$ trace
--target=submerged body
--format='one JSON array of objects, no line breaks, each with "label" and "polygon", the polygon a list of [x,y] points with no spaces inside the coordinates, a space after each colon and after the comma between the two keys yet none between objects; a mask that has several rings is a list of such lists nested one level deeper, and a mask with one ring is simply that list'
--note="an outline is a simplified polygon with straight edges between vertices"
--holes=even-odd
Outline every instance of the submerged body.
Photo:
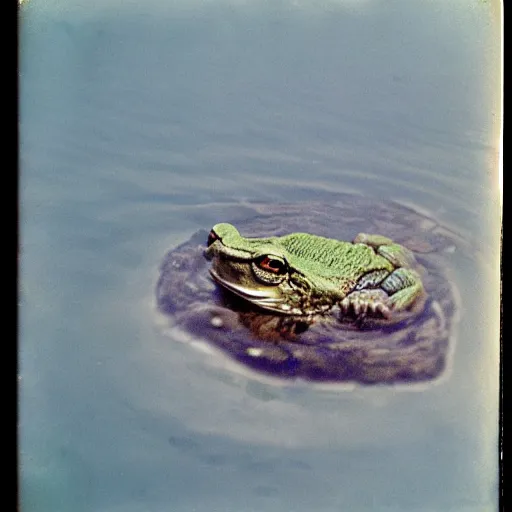
[{"label": "submerged body", "polygon": [[416,261],[411,251],[383,236],[358,234],[352,243],[304,233],[294,233],[280,237],[254,238],[243,237],[232,224],[222,223],[214,226],[209,235],[205,257],[212,261],[210,272],[215,281],[225,288],[263,309],[290,315],[312,315],[326,313],[338,306],[342,314],[350,314],[360,318],[368,316],[389,318],[393,312],[407,311],[425,294],[420,276],[415,269]]}]

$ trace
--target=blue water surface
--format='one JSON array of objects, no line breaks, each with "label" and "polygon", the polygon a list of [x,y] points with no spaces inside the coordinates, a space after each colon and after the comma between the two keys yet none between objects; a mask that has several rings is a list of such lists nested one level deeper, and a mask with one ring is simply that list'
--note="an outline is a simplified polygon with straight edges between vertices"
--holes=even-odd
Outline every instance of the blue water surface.
[{"label": "blue water surface", "polygon": [[[303,1],[122,1],[30,0],[20,7],[20,247],[19,426],[20,500],[22,511],[181,512],[488,511],[497,509],[499,310],[499,205],[497,159],[499,122],[499,3],[477,0]],[[159,264],[167,250],[251,202],[331,201],[340,192],[359,193],[375,199],[404,201],[461,234],[469,248],[446,256],[446,265],[459,293],[460,311],[449,371],[438,383],[419,388],[365,387],[324,389],[303,383],[280,385],[239,369],[192,339],[173,331],[156,311],[154,293]]]}]

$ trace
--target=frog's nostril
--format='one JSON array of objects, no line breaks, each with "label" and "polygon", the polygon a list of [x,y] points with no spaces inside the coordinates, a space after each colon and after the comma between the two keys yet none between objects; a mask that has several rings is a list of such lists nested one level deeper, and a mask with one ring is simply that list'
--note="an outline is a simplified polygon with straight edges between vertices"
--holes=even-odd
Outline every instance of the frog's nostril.
[{"label": "frog's nostril", "polygon": [[219,238],[217,234],[212,230],[211,230],[208,236],[207,243],[207,247],[208,247],[213,244],[216,240],[219,240]]}]

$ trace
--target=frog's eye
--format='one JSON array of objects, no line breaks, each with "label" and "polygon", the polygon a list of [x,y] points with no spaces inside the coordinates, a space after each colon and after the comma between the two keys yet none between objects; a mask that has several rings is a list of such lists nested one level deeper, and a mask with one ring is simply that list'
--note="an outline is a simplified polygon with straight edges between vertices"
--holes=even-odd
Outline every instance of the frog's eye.
[{"label": "frog's eye", "polygon": [[272,255],[263,255],[254,259],[251,264],[254,275],[258,281],[268,286],[277,286],[285,279],[288,271],[288,266],[285,260],[279,257]]},{"label": "frog's eye", "polygon": [[279,275],[283,274],[287,272],[287,267],[286,262],[282,260],[274,257],[274,256],[265,255],[256,259],[255,262],[261,269]]},{"label": "frog's eye", "polygon": [[214,243],[215,241],[220,239],[220,237],[212,230],[211,230],[208,236],[207,243],[207,247],[208,247]]}]

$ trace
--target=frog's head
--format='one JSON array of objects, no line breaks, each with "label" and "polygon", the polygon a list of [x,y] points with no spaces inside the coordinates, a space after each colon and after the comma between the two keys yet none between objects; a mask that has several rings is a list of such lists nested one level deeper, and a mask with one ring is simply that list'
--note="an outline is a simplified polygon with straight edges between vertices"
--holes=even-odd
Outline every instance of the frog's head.
[{"label": "frog's head", "polygon": [[232,224],[222,223],[214,226],[210,232],[204,256],[212,262],[210,273],[217,282],[227,289],[259,307],[276,312],[291,314],[303,314],[304,312],[300,305],[302,299],[295,288],[290,286],[290,275],[292,271],[289,264],[287,252],[276,237],[264,238],[244,238]]}]

